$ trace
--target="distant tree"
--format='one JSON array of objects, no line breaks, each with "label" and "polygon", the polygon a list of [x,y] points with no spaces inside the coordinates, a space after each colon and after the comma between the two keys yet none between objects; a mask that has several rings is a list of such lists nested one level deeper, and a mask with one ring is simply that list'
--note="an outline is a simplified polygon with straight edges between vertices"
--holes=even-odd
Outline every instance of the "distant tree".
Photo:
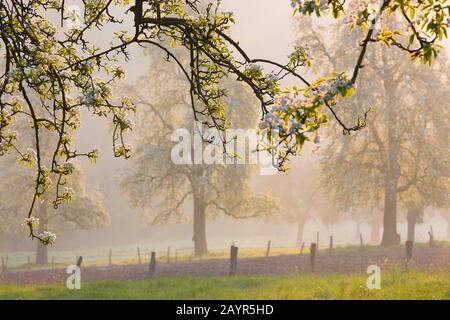
[{"label": "distant tree", "polygon": [[267,181],[266,186],[273,196],[279,199],[280,209],[278,217],[290,223],[296,224],[297,228],[296,241],[296,245],[300,247],[304,240],[305,226],[308,221],[313,220],[318,220],[327,225],[336,224],[341,217],[336,210],[326,195],[320,181],[320,167],[310,160],[306,161],[302,159],[301,161],[296,161],[290,168],[288,172],[268,177],[263,177],[263,182]]},{"label": "distant tree", "polygon": [[[327,131],[330,142],[323,151],[322,172],[328,190],[343,211],[358,207],[373,207],[383,203],[384,218],[382,245],[397,244],[400,240],[397,230],[397,208],[399,203],[410,211],[422,210],[422,206],[412,206],[412,198],[426,206],[448,207],[448,183],[449,171],[448,162],[449,114],[450,106],[446,89],[450,84],[450,74],[447,61],[443,55],[430,69],[416,63],[406,62],[400,52],[390,50],[385,47],[378,47],[367,53],[364,71],[359,78],[357,94],[347,101],[347,107],[342,110],[342,118],[347,121],[362,110],[373,106],[369,127],[351,136],[342,136],[339,129]],[[321,50],[323,59],[319,69],[328,68],[326,63],[337,69],[347,69],[357,53],[354,48],[360,36],[360,30],[355,30],[348,35],[345,25],[341,25],[333,34],[333,42],[324,41],[325,34],[310,26],[301,38],[316,50]],[[395,20],[391,18],[391,23],[395,25]]]},{"label": "distant tree", "polygon": [[[103,205],[100,193],[88,186],[80,166],[75,163],[67,163],[64,170],[74,170],[73,177],[70,181],[60,181],[58,186],[65,189],[61,192],[68,196],[60,202],[58,210],[54,208],[53,201],[50,197],[51,193],[42,194],[35,205],[37,214],[31,219],[23,220],[22,216],[16,213],[26,210],[27,203],[22,201],[23,198],[33,196],[33,172],[26,167],[36,165],[33,153],[28,153],[21,156],[20,162],[12,158],[7,158],[0,162],[0,217],[1,221],[0,230],[3,236],[16,236],[22,232],[21,225],[27,230],[28,223],[32,223],[39,235],[46,242],[38,241],[36,251],[36,264],[48,264],[48,249],[47,244],[53,245],[56,238],[55,234],[48,232],[49,228],[56,230],[63,228],[91,229],[103,226],[109,223],[109,217]],[[52,156],[50,146],[53,142],[48,135],[42,135],[41,140],[43,149],[42,154],[42,160]],[[22,138],[21,149],[28,150],[26,142],[32,144],[31,139]],[[50,189],[57,187],[47,183],[46,187]],[[22,118],[20,125],[26,125]],[[55,178],[50,172],[48,178]],[[66,202],[72,200],[70,205]],[[71,198],[76,195],[73,201]]]},{"label": "distant tree", "polygon": [[450,210],[446,209],[441,211],[441,213],[442,217],[446,220],[447,224],[447,229],[446,236],[450,241]]},{"label": "distant tree", "polygon": [[[215,160],[218,156],[236,163],[239,157],[248,158],[250,153],[234,155],[233,139],[229,140],[228,155],[224,154],[220,138],[212,133],[208,133],[205,126],[202,134],[197,134],[202,125],[195,123],[187,107],[191,99],[180,71],[173,66],[162,63],[158,56],[152,63],[147,73],[132,87],[127,88],[128,94],[134,95],[138,106],[147,108],[147,112],[140,114],[137,118],[135,157],[131,160],[133,165],[131,169],[123,170],[121,189],[132,205],[149,218],[152,224],[168,222],[172,219],[179,220],[185,217],[185,211],[192,211],[185,204],[192,203],[194,254],[200,256],[207,253],[206,220],[208,216],[215,216],[220,213],[239,219],[263,216],[272,213],[276,208],[275,202],[268,196],[254,193],[250,186],[250,179],[257,169],[257,165],[208,163],[204,155],[211,155]],[[257,120],[255,101],[250,93],[242,85],[227,82],[228,98],[224,102],[235,110],[243,110],[241,112],[230,114],[231,128],[247,130],[252,128]],[[176,143],[170,139],[177,129],[185,129],[191,138],[187,142],[189,150],[188,163],[178,164],[171,158]],[[201,164],[193,162],[200,152]]]},{"label": "distant tree", "polygon": [[366,220],[370,227],[370,243],[374,245],[378,245],[380,243],[381,239],[381,234],[383,223],[383,208],[379,205],[374,208],[370,209],[371,208],[367,208],[366,216],[367,215],[368,215],[367,220]]}]

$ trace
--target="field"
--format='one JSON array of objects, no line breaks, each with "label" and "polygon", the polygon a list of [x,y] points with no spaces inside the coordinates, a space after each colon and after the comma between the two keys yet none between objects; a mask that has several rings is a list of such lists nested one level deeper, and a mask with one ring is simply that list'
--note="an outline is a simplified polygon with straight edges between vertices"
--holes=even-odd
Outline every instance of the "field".
[{"label": "field", "polygon": [[[108,262],[109,248],[102,247],[88,250],[58,251],[49,250],[49,265],[45,266],[38,266],[34,264],[35,252],[28,252],[0,253],[0,257],[8,257],[8,269],[11,271],[37,270],[50,269],[53,258],[55,268],[61,268],[74,263],[78,256],[83,256],[83,265],[88,266],[108,266]],[[112,252],[112,263],[116,265],[138,264],[137,246],[116,246],[111,248]],[[184,261],[191,261],[195,260],[193,253],[191,248],[175,249],[171,248],[171,260]],[[265,255],[266,248],[240,248],[239,257],[260,257]],[[295,254],[299,252],[298,248],[273,247],[270,252],[272,256]],[[230,253],[226,250],[211,250],[203,259],[214,259],[227,258]],[[141,259],[142,262],[148,262],[150,254],[150,245],[140,247]],[[167,249],[156,251],[158,261],[163,262],[167,261]],[[304,253],[308,253],[308,248],[305,247]],[[339,247],[335,250],[342,250]],[[30,264],[27,263],[30,259]]]},{"label": "field", "polygon": [[81,290],[69,290],[61,283],[49,285],[28,286],[0,285],[0,299],[188,299],[232,299],[368,299],[450,299],[450,272],[438,272],[431,274],[420,272],[400,270],[390,270],[382,276],[382,287],[378,290],[370,290],[366,288],[366,282],[367,276],[363,274],[347,275],[323,274],[291,274],[279,276],[258,276],[184,277],[168,278],[140,281],[135,280],[121,281],[108,280],[88,282],[82,286]]},{"label": "field", "polygon": [[[331,254],[324,248],[318,252],[314,273],[311,269],[309,254],[306,249],[302,255],[292,249],[274,248],[269,257],[265,257],[264,249],[243,249],[239,253],[237,276],[228,276],[230,262],[226,251],[213,252],[202,259],[194,259],[189,255],[179,255],[176,261],[173,256],[169,262],[163,255],[158,258],[155,279],[147,279],[148,259],[139,264],[135,261],[117,260],[113,265],[100,261],[82,266],[82,290],[68,290],[65,285],[67,277],[65,266],[59,265],[43,269],[29,268],[25,270],[25,266],[19,266],[10,271],[0,273],[0,299],[450,299],[450,249],[447,243],[440,243],[432,248],[420,244],[415,247],[413,260],[405,261],[405,248],[401,246],[389,248],[367,247],[363,251],[356,247],[337,248]],[[381,290],[369,290],[366,285],[367,277],[366,271],[369,265],[378,265],[381,270]]]}]

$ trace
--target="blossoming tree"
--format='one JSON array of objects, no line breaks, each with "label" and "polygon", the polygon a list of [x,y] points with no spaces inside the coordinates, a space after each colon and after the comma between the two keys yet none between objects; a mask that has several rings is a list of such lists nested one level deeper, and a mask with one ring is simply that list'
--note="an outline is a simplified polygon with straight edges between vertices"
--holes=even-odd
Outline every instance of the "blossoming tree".
[{"label": "blossoming tree", "polygon": [[[430,67],[404,60],[403,52],[393,51],[386,47],[378,47],[367,54],[365,72],[359,79],[357,93],[346,101],[346,107],[341,117],[347,121],[363,110],[373,107],[368,128],[357,133],[351,138],[340,135],[340,130],[328,130],[330,143],[323,151],[322,169],[325,185],[340,209],[349,211],[363,208],[371,215],[381,205],[384,212],[383,234],[382,243],[386,245],[397,244],[400,240],[397,230],[397,215],[398,207],[407,211],[410,222],[409,238],[413,238],[415,224],[426,207],[448,207],[448,140],[449,102],[444,88],[449,87],[450,76],[447,58],[443,55]],[[318,28],[310,27],[308,32],[302,32],[303,41],[308,41],[309,45],[321,53],[322,60],[318,71],[326,72],[327,68],[346,68],[358,53],[355,49],[355,45],[358,41],[361,31],[356,29],[349,35],[343,22],[333,33],[334,42],[326,42]],[[393,18],[386,26],[391,27],[401,22]],[[346,52],[346,56],[342,57],[341,52]]]},{"label": "blossoming tree", "polygon": [[[258,164],[239,164],[232,154],[239,151],[237,144],[239,140],[246,137],[228,136],[227,153],[224,153],[217,129],[204,127],[199,122],[194,122],[189,108],[190,98],[183,76],[175,66],[163,63],[158,55],[152,54],[153,60],[148,71],[137,83],[124,90],[126,93],[136,97],[136,103],[139,108],[147,108],[147,112],[141,114],[137,117],[135,151],[131,169],[125,169],[121,176],[121,189],[132,205],[152,224],[163,224],[169,221],[187,221],[186,212],[192,212],[194,253],[197,258],[207,253],[206,220],[221,214],[237,219],[253,218],[270,215],[277,210],[276,202],[269,196],[254,191],[250,184],[250,178],[257,172]],[[236,111],[227,116],[236,128],[244,131],[255,126],[257,119],[257,104],[253,96],[240,84],[228,81],[224,86],[228,92],[228,97],[222,101]],[[174,136],[175,140],[170,139],[178,130],[186,130],[182,143],[186,145],[186,162],[178,163],[172,158],[178,143],[178,136]],[[238,156],[244,163],[248,163],[249,154],[254,150],[247,150]],[[186,58],[179,61],[189,63]],[[235,164],[225,164],[230,160]],[[203,129],[203,134],[198,133]]]},{"label": "blossoming tree", "polygon": [[[450,6],[447,0],[398,0],[362,1],[360,7],[346,13],[346,2],[341,0],[291,0],[296,15],[329,15],[338,20],[347,15],[352,21],[349,27],[359,29],[363,33],[353,68],[349,75],[340,70],[330,71],[329,76],[310,83],[302,75],[302,68],[307,66],[309,59],[301,47],[296,48],[287,62],[276,62],[250,56],[228,33],[234,21],[232,13],[221,12],[221,1],[211,1],[202,9],[198,0],[135,0],[130,8],[132,0],[83,0],[84,9],[79,23],[70,23],[70,30],[59,28],[76,18],[66,7],[65,1],[49,0],[2,0],[0,4],[0,46],[5,58],[0,75],[0,155],[16,153],[22,156],[26,152],[16,147],[20,136],[13,123],[18,115],[27,115],[32,125],[29,129],[34,133],[36,157],[34,194],[26,214],[30,218],[35,205],[47,190],[47,181],[52,173],[56,174],[55,186],[72,172],[62,169],[67,161],[82,156],[94,159],[98,154],[93,151],[77,151],[71,143],[72,136],[79,128],[79,114],[83,108],[95,115],[110,118],[115,127],[112,142],[116,156],[129,158],[131,148],[125,143],[123,134],[130,129],[127,119],[129,113],[135,111],[131,101],[114,96],[110,86],[125,75],[120,65],[121,58],[130,59],[128,49],[131,45],[156,47],[164,52],[169,60],[178,65],[189,86],[193,118],[223,131],[229,121],[224,117],[222,99],[226,93],[218,84],[218,79],[231,76],[250,87],[261,106],[262,128],[269,138],[265,149],[271,151],[277,146],[280,170],[284,170],[287,157],[300,153],[302,147],[312,133],[328,122],[324,110],[328,109],[347,134],[366,125],[364,116],[352,126],[347,126],[339,117],[336,108],[342,98],[352,93],[367,53],[374,46],[381,43],[423,62],[431,63],[440,51],[439,43],[447,34]],[[52,158],[45,164],[41,159],[40,136],[44,130],[57,137]],[[114,32],[110,37],[105,26],[117,26],[125,21],[124,12],[134,16],[134,27]],[[290,75],[299,81],[299,85],[291,90],[283,91],[278,81]],[[182,65],[173,50],[174,46],[180,46],[190,55],[189,68]],[[90,34],[99,29],[105,38],[110,38],[105,47],[91,42]],[[398,15],[406,31],[388,28],[385,22]],[[56,187],[53,201],[56,205],[67,196]],[[276,70],[271,74],[266,74],[258,65],[265,65]],[[42,240],[29,223],[29,235]],[[374,26],[382,19],[381,33],[374,33]],[[31,104],[32,97],[38,98],[39,104]]]},{"label": "blossoming tree", "polygon": [[[55,173],[49,173],[46,186],[49,191],[55,192],[54,187],[64,188],[64,193],[68,195],[66,199],[61,199],[58,210],[54,210],[54,204],[50,196],[51,192],[44,194],[40,197],[32,216],[23,220],[22,215],[17,214],[26,210],[28,202],[22,200],[33,196],[33,177],[31,168],[36,165],[34,152],[30,151],[34,139],[30,136],[23,136],[17,147],[27,151],[27,156],[20,157],[18,161],[12,157],[3,159],[0,163],[0,218],[2,222],[0,226],[0,231],[3,237],[14,237],[23,232],[21,226],[28,230],[30,223],[36,231],[41,241],[37,241],[36,258],[36,264],[48,264],[48,245],[54,245],[57,235],[47,230],[56,230],[64,228],[89,229],[101,227],[109,223],[109,216],[103,205],[103,200],[99,192],[88,186],[81,167],[75,163],[66,163],[65,170],[73,170],[72,179],[52,185],[50,181],[55,179]],[[42,134],[41,139],[42,152],[41,157],[46,160],[52,157],[51,146],[54,142],[49,134]],[[26,119],[22,117],[16,122],[16,127],[27,127]],[[70,198],[76,194],[76,198]]]}]

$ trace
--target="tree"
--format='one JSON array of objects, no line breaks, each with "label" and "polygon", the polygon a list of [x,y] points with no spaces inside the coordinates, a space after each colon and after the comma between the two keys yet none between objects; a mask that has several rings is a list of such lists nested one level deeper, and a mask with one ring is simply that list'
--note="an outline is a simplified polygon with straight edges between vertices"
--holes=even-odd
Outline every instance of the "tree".
[{"label": "tree", "polygon": [[[220,1],[208,3],[205,10],[200,10],[200,0],[164,0],[152,1],[134,0],[134,6],[126,10],[131,0],[105,0],[85,1],[80,24],[73,24],[69,30],[58,29],[53,25],[55,15],[61,27],[75,16],[66,7],[65,1],[43,0],[2,0],[0,4],[0,45],[5,56],[4,69],[0,76],[0,155],[23,152],[16,147],[20,136],[13,126],[18,115],[26,115],[33,125],[28,130],[34,133],[34,151],[37,155],[34,191],[27,215],[30,220],[38,199],[46,190],[47,171],[56,174],[56,183],[71,174],[60,169],[69,160],[82,156],[95,160],[97,151],[78,152],[71,143],[72,137],[79,128],[79,115],[82,108],[95,115],[109,117],[114,125],[113,146],[116,156],[129,158],[131,149],[124,141],[124,133],[130,130],[129,115],[135,110],[131,100],[115,98],[110,87],[125,74],[119,64],[120,58],[129,59],[128,48],[133,45],[150,46],[161,49],[171,61],[179,66],[187,82],[190,95],[197,98],[190,101],[194,117],[222,131],[227,127],[220,102],[226,93],[218,85],[217,80],[229,76],[248,85],[260,102],[263,131],[269,139],[268,150],[278,147],[279,167],[282,171],[290,155],[298,155],[311,134],[329,121],[324,111],[328,109],[347,133],[365,127],[365,120],[359,120],[355,126],[347,127],[333,109],[342,98],[352,93],[370,43],[384,43],[395,47],[424,62],[431,62],[436,58],[441,40],[447,36],[449,6],[446,0],[423,1],[383,0],[378,6],[363,2],[361,6],[349,13],[352,28],[363,29],[364,35],[360,51],[350,77],[342,73],[309,83],[297,70],[309,64],[309,58],[302,47],[296,47],[287,63],[274,62],[266,59],[250,57],[227,33],[234,22],[233,14],[221,12]],[[290,1],[296,14],[310,15],[314,13],[318,16],[330,13],[337,20],[345,13],[343,0]],[[393,13],[399,13],[403,25],[409,28],[406,33],[394,29],[384,29],[376,36],[373,27],[380,17],[389,20]],[[40,136],[44,130],[56,136],[57,143],[53,148],[53,156],[46,165],[41,160]],[[122,25],[125,12],[134,14],[134,26],[122,31],[114,30],[114,35],[108,36],[104,27]],[[295,77],[302,87],[293,88],[283,100],[279,80],[288,76]],[[171,47],[183,47],[190,57],[189,69],[178,63],[178,58]],[[94,30],[102,31],[102,36],[111,40],[105,48],[89,41]],[[68,197],[56,186],[55,204]],[[272,74],[266,74],[258,64],[263,64],[276,69]],[[45,242],[34,231],[29,223],[30,236]],[[37,98],[38,104],[31,104],[31,97]],[[278,132],[276,140],[272,132],[275,128]],[[196,101],[200,101],[199,110]]]},{"label": "tree", "polygon": [[[343,112],[342,119],[349,119],[363,108],[373,107],[368,128],[357,133],[351,139],[329,130],[331,141],[324,151],[322,165],[324,177],[329,191],[343,210],[361,207],[375,207],[383,203],[384,216],[382,245],[397,244],[400,240],[397,230],[397,212],[398,202],[411,211],[422,207],[414,204],[421,202],[426,206],[448,206],[448,186],[447,181],[449,174],[447,162],[448,130],[448,108],[449,104],[445,88],[449,86],[449,72],[445,66],[447,62],[443,55],[430,69],[419,64],[405,62],[401,53],[381,46],[366,55],[365,73],[359,77],[357,94],[347,101],[348,107]],[[352,49],[360,36],[358,30],[353,31],[350,35],[345,32],[346,26],[341,26],[334,36],[335,42],[328,45],[317,32],[312,31],[306,36],[310,44],[323,51],[326,62],[337,68],[346,68],[357,52]],[[346,56],[342,57],[341,52],[346,52]],[[399,23],[391,19],[392,24]]]},{"label": "tree", "polygon": [[334,224],[339,220],[340,216],[329,199],[327,198],[320,180],[320,168],[313,160],[306,161],[302,159],[302,161],[296,161],[294,166],[291,167],[288,172],[273,176],[263,178],[265,183],[273,196],[279,199],[280,204],[280,209],[279,216],[286,221],[297,225],[296,245],[300,247],[304,239],[304,229],[307,221],[316,219],[327,225]]},{"label": "tree", "polygon": [[[207,253],[206,224],[207,217],[222,213],[237,219],[256,217],[272,213],[276,208],[275,204],[268,196],[253,193],[249,183],[252,175],[258,168],[256,164],[252,165],[237,164],[232,154],[237,151],[234,136],[228,138],[227,154],[224,154],[218,133],[215,129],[202,128],[202,123],[194,122],[188,107],[191,98],[186,89],[186,84],[180,71],[172,65],[161,63],[160,57],[151,52],[153,60],[147,73],[134,85],[125,91],[135,96],[138,107],[146,107],[148,111],[139,115],[137,119],[135,146],[137,146],[130,170],[125,170],[122,177],[121,188],[133,206],[143,211],[144,215],[150,218],[151,223],[166,223],[172,219],[179,220],[184,219],[187,204],[192,204],[193,220],[193,239],[195,256],[200,257]],[[238,111],[228,117],[232,123],[229,128],[246,130],[254,125],[257,115],[254,97],[242,86],[228,81],[226,87],[228,91],[227,105]],[[177,144],[187,146],[182,157],[187,157],[187,162],[181,164],[174,161],[173,154],[178,153]],[[181,130],[184,134],[182,142],[174,141],[170,142],[169,138]],[[249,152],[238,155],[243,158],[249,158]],[[225,160],[230,160],[235,164],[225,164]],[[222,157],[224,162],[215,161]],[[214,161],[209,163],[208,156]],[[200,153],[200,162],[196,162]]]},{"label": "tree", "polygon": [[[35,165],[33,159],[25,155],[18,162],[11,158],[6,159],[0,163],[0,178],[2,182],[0,186],[0,220],[1,218],[0,230],[3,235],[13,236],[21,233],[20,223],[27,229],[27,223],[32,223],[41,238],[47,242],[38,241],[36,249],[36,264],[48,264],[47,244],[53,245],[56,239],[56,235],[46,231],[50,229],[70,228],[89,229],[104,226],[109,222],[109,217],[103,206],[101,194],[94,189],[87,186],[82,169],[76,164],[70,164],[70,170],[77,169],[70,181],[58,183],[58,186],[64,186],[66,194],[77,195],[68,206],[67,202],[72,199],[66,199],[59,205],[59,209],[55,210],[52,199],[48,196],[42,196],[36,206],[36,214],[37,218],[27,219],[22,223],[22,217],[16,213],[26,210],[26,203],[22,201],[23,198],[32,196],[32,187],[33,179],[32,172],[26,167]],[[41,145],[45,148],[42,154],[42,160],[52,156],[50,146],[54,142],[48,136],[41,136]],[[22,139],[21,149],[28,149],[25,141],[32,145],[32,138]],[[26,126],[25,121],[22,117],[18,126]],[[48,185],[49,191],[56,186]]]},{"label": "tree", "polygon": [[447,231],[446,235],[447,239],[450,239],[450,212],[447,207],[447,209],[446,210],[442,210],[441,213],[442,217],[446,220],[447,224]]}]

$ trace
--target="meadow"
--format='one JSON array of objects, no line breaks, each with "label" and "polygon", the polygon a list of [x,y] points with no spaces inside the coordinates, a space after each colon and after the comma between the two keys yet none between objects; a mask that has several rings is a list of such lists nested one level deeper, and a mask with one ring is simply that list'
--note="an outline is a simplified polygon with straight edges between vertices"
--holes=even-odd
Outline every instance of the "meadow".
[{"label": "meadow", "polygon": [[432,273],[415,271],[392,270],[382,274],[381,289],[369,290],[366,285],[367,275],[363,274],[346,275],[342,274],[291,274],[274,276],[260,275],[254,276],[186,277],[167,278],[139,281],[94,281],[83,284],[80,290],[68,290],[63,283],[33,286],[0,285],[0,299],[157,299],[185,299],[189,300],[218,299],[334,299],[428,299],[446,300],[450,299],[450,272],[436,272]]},{"label": "meadow", "polygon": [[[431,249],[426,243],[416,244],[414,258],[408,262],[404,259],[404,246],[385,248],[374,246],[365,246],[363,251],[359,246],[346,246],[334,248],[331,254],[324,244],[317,254],[317,268],[314,273],[310,268],[310,255],[307,247],[301,256],[297,248],[271,248],[270,256],[266,257],[266,248],[240,248],[237,275],[229,276],[229,252],[225,250],[212,251],[201,259],[195,259],[189,251],[171,254],[171,260],[167,259],[167,252],[158,252],[156,277],[150,280],[146,275],[148,268],[148,258],[144,255],[139,264],[137,258],[117,256],[110,266],[103,250],[86,252],[88,259],[82,268],[82,290],[69,290],[66,286],[67,275],[66,271],[67,263],[43,266],[19,264],[0,275],[0,299],[197,299],[363,299],[450,299],[450,254],[448,242],[436,242]],[[372,264],[381,265],[381,289],[368,289],[366,267]],[[66,253],[67,257],[73,256],[73,252]],[[116,247],[112,252],[121,252]]]}]

